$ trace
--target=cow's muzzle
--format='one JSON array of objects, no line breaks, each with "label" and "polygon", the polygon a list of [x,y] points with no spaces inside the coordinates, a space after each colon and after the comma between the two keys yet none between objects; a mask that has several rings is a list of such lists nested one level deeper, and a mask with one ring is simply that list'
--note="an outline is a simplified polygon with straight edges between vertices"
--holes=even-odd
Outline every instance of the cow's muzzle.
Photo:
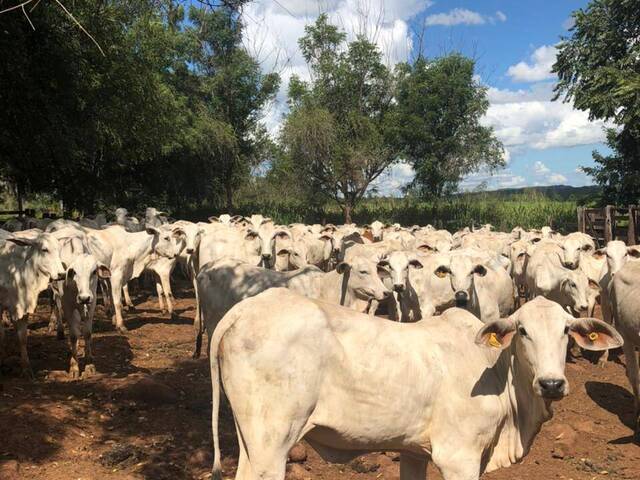
[{"label": "cow's muzzle", "polygon": [[469,299],[468,297],[468,293],[464,291],[459,291],[455,293],[455,302],[457,307],[462,308],[466,308],[468,304]]}]

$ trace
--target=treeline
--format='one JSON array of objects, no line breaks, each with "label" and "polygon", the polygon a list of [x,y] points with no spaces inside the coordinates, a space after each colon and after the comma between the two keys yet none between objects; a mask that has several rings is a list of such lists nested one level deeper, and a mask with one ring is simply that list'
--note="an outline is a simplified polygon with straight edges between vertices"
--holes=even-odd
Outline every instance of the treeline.
[{"label": "treeline", "polygon": [[[412,164],[417,178],[410,187],[415,195],[441,196],[455,190],[462,176],[482,167],[493,168],[503,164],[503,149],[491,130],[478,122],[488,107],[486,89],[474,79],[475,61],[456,54],[430,60],[417,53],[412,61],[393,65],[384,64],[381,51],[363,34],[351,39],[322,14],[298,42],[310,71],[309,78],[292,77],[287,90],[289,111],[276,138],[269,136],[259,120],[281,86],[278,74],[265,71],[243,46],[245,0],[217,2],[179,2],[171,0],[83,0],[69,6],[84,31],[55,2],[34,2],[25,16],[20,8],[1,14],[0,53],[0,177],[19,199],[31,194],[46,194],[63,202],[66,213],[86,214],[119,206],[135,210],[150,204],[176,213],[205,208],[231,211],[259,196],[266,204],[284,194],[317,210],[328,202],[338,206],[347,222],[355,206],[368,194],[372,182],[398,160]],[[265,176],[251,175],[257,165]]]},{"label": "treeline", "polygon": [[[99,45],[99,49],[55,2],[34,2],[25,16],[20,8],[1,15],[0,55],[0,176],[19,198],[30,193],[47,193],[63,201],[66,212],[90,213],[116,204],[134,209],[144,204],[180,210],[203,202],[224,203],[248,174],[252,164],[261,158],[265,135],[258,121],[261,110],[279,89],[279,75],[262,72],[258,63],[242,46],[243,26],[238,12],[244,1],[224,2],[214,8],[195,2],[180,3],[169,0],[88,0],[70,3],[72,14]],[[0,2],[0,11],[9,4]]]}]

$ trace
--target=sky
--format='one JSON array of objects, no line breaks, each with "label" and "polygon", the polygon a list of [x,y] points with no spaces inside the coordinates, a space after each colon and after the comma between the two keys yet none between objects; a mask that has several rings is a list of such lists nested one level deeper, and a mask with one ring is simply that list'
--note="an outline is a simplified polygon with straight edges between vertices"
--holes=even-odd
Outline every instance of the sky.
[{"label": "sky", "polygon": [[[546,185],[588,185],[592,182],[579,168],[593,164],[591,153],[594,149],[606,152],[602,121],[590,122],[587,113],[574,110],[571,104],[551,101],[555,77],[550,71],[556,52],[555,46],[571,25],[571,12],[586,6],[588,2],[576,0],[467,0],[257,0],[245,7],[245,45],[259,60],[265,71],[278,71],[284,81],[275,101],[265,111],[264,122],[269,130],[276,134],[286,112],[286,91],[289,78],[294,72],[305,79],[310,76],[296,42],[304,33],[304,26],[314,21],[320,12],[327,12],[332,22],[342,27],[351,38],[363,30],[381,49],[389,66],[412,57],[421,46],[426,56],[435,57],[455,50],[477,59],[477,80],[487,87],[490,106],[481,122],[494,128],[495,134],[504,143],[506,167],[496,172],[480,172],[467,176],[460,185],[463,190],[505,188]],[[398,195],[401,188],[413,178],[411,166],[401,164],[395,166],[374,185],[381,195]]]}]

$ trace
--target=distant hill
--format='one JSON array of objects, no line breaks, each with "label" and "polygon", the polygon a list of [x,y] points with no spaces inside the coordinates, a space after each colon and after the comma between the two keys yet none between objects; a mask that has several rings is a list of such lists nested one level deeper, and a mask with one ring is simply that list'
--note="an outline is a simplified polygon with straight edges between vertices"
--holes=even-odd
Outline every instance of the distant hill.
[{"label": "distant hill", "polygon": [[518,188],[511,188],[480,192],[476,192],[466,193],[469,195],[479,194],[477,195],[487,194],[494,195],[498,197],[507,197],[530,194],[535,194],[542,195],[546,197],[561,200],[577,199],[597,196],[601,191],[600,187],[596,186],[590,186],[576,187],[565,185],[557,185],[553,186],[528,187]]}]

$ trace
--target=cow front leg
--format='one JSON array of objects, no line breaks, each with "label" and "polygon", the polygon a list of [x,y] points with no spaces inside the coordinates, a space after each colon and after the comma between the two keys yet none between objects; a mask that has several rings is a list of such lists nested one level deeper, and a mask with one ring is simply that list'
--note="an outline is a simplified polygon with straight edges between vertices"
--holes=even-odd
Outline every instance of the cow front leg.
[{"label": "cow front leg", "polygon": [[95,308],[95,305],[94,305],[83,323],[84,347],[85,368],[83,375],[84,378],[95,375],[96,371],[92,351],[92,325]]},{"label": "cow front leg", "polygon": [[163,291],[166,298],[167,308],[169,314],[173,317],[174,313],[172,300],[173,298],[170,281],[170,273],[166,274],[163,274],[159,276],[161,284],[161,288]]},{"label": "cow front leg", "polygon": [[80,379],[80,371],[78,359],[78,348],[79,338],[81,333],[80,329],[81,321],[79,311],[74,310],[71,317],[69,320],[69,347],[71,355],[69,366],[69,376],[73,379]]},{"label": "cow front leg", "polygon": [[20,361],[23,376],[30,379],[34,379],[34,375],[29,361],[27,344],[28,336],[28,314],[17,320],[16,325],[16,329],[19,342],[20,352]]},{"label": "cow front leg", "polygon": [[122,333],[126,333],[127,330],[124,324],[122,313],[122,301],[121,294],[122,290],[120,281],[121,279],[117,277],[112,274],[112,295],[114,311],[113,322],[117,330]]},{"label": "cow front leg", "polygon": [[134,309],[134,305],[131,299],[129,294],[128,283],[124,283],[123,288],[122,288],[124,296],[125,304],[127,309]]},{"label": "cow front leg", "polygon": [[401,453],[400,458],[400,480],[425,480],[427,473],[427,466],[428,460],[426,456],[419,456],[408,453]]},{"label": "cow front leg", "polygon": [[164,292],[161,284],[158,278],[156,281],[156,288],[159,306],[161,313],[166,313],[163,297]]},{"label": "cow front leg", "polygon": [[633,342],[625,338],[623,348],[625,356],[626,370],[627,376],[631,386],[634,400],[634,424],[635,436],[640,439],[640,375],[638,358],[638,354],[635,349]]},{"label": "cow front leg", "polygon": [[433,460],[435,464],[440,470],[444,480],[479,480],[480,476],[481,453],[471,449],[465,449],[463,445],[456,445],[452,444],[444,447],[444,449],[434,449],[433,456]]}]

